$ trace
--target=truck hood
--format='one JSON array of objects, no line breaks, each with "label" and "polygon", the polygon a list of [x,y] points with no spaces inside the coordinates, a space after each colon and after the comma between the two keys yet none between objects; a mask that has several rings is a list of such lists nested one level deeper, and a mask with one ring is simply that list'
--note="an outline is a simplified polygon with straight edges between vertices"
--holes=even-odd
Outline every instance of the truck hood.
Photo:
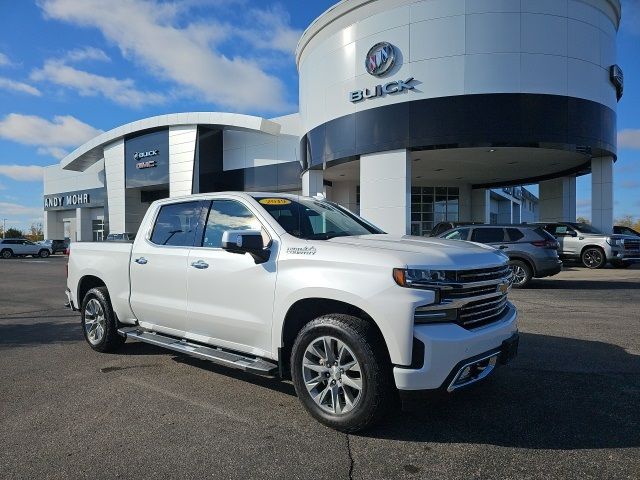
[{"label": "truck hood", "polygon": [[383,250],[387,253],[395,252],[403,262],[410,266],[424,266],[454,269],[459,269],[464,265],[464,269],[475,268],[483,268],[501,265],[507,260],[506,256],[494,248],[489,246],[471,242],[455,240],[451,240],[429,237],[405,236],[385,234],[364,235],[334,238],[328,241],[335,244],[352,246],[361,249]]}]

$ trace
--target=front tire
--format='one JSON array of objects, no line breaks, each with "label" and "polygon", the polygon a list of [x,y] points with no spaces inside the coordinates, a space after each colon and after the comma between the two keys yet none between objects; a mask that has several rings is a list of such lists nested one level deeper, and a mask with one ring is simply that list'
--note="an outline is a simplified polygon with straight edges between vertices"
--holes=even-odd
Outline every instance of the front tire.
[{"label": "front tire", "polygon": [[125,342],[125,338],[117,333],[117,321],[112,309],[108,292],[106,287],[97,287],[89,290],[83,300],[81,312],[81,323],[85,339],[92,349],[103,353],[115,351]]},{"label": "front tire", "polygon": [[513,281],[512,286],[515,288],[525,288],[530,282],[533,276],[532,268],[525,262],[520,260],[511,260],[509,264],[513,273]]},{"label": "front tire", "polygon": [[50,252],[48,250],[44,249],[40,250],[39,254],[38,254],[40,258],[47,258],[50,256]]},{"label": "front tire", "polygon": [[318,318],[305,325],[299,333],[292,350],[291,363],[292,378],[298,397],[305,408],[320,423],[340,431],[349,433],[359,431],[369,427],[379,420],[392,399],[393,383],[390,360],[377,331],[371,323],[354,316],[339,314],[330,314]]},{"label": "front tire", "polygon": [[603,268],[606,264],[606,258],[603,250],[597,247],[588,247],[582,252],[581,259],[584,266],[591,269],[598,269]]}]

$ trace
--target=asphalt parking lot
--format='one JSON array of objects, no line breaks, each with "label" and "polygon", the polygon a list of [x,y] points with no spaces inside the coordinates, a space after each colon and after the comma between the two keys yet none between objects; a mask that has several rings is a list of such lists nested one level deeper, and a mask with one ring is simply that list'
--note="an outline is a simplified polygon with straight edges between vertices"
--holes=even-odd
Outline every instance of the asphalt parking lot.
[{"label": "asphalt parking lot", "polygon": [[640,479],[640,265],[626,270],[606,269],[592,272],[572,265],[555,278],[536,281],[529,290],[513,292],[512,298],[520,311],[521,344],[519,358],[484,384],[455,395],[412,403],[408,410],[392,412],[382,425],[362,435],[344,435],[313,422],[297,401],[292,384],[253,376],[178,355],[149,345],[128,342],[119,354],[98,354],[84,343],[77,315],[62,308],[65,278],[65,257],[45,259],[19,259],[0,261],[0,478],[319,478],[402,478],[485,479],[528,478]]}]

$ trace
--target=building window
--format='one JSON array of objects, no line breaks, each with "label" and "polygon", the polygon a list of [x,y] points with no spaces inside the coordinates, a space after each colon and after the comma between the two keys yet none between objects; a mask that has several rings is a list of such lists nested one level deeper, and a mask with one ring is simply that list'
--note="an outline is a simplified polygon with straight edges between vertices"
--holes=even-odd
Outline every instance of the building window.
[{"label": "building window", "polygon": [[94,242],[104,241],[104,220],[100,219],[96,220],[92,220],[92,237]]},{"label": "building window", "polygon": [[490,224],[496,225],[497,223],[498,225],[498,214],[496,213],[490,213]]},{"label": "building window", "polygon": [[412,202],[411,206],[412,234],[424,236],[428,235],[438,222],[449,221],[459,221],[459,187],[412,187]]}]

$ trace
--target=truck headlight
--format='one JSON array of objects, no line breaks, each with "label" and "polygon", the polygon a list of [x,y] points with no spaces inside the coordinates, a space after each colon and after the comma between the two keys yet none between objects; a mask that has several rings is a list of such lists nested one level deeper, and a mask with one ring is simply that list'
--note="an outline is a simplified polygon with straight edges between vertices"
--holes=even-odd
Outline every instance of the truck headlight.
[{"label": "truck headlight", "polygon": [[622,247],[624,244],[624,239],[616,238],[607,238],[606,240],[609,245],[614,246]]},{"label": "truck headlight", "polygon": [[405,269],[395,268],[393,271],[393,277],[396,283],[402,287],[415,288],[432,288],[446,281],[447,279],[447,271],[443,270],[419,269]]}]

